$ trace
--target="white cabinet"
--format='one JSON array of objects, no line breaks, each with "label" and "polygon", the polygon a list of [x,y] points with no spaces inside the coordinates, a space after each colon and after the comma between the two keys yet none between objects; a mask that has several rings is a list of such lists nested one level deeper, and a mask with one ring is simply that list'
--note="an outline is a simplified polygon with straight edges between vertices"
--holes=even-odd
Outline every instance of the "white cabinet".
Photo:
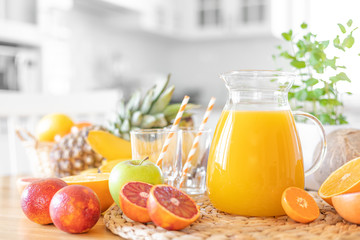
[{"label": "white cabinet", "polygon": [[40,45],[40,32],[37,26],[37,17],[36,0],[0,0],[0,42],[6,42],[4,43],[32,46],[36,47]]},{"label": "white cabinet", "polygon": [[161,36],[188,41],[234,38],[244,38],[258,36],[267,36],[271,35],[280,36],[282,32],[287,30],[300,22],[308,20],[308,13],[310,4],[310,0],[304,0],[300,1],[292,0],[134,0],[130,1],[122,0],[77,0],[87,2],[98,2],[112,6],[121,10],[117,14],[124,14],[124,9],[135,14],[139,20],[137,25],[131,25],[141,31],[147,31]]},{"label": "white cabinet", "polygon": [[36,0],[0,0],[0,90],[10,90],[35,93],[40,91],[41,87],[39,79],[40,63],[40,56],[41,34],[37,24],[37,7]]},{"label": "white cabinet", "polygon": [[[66,26],[61,24],[73,6],[73,0],[0,0],[0,62],[9,59],[14,61],[7,60],[13,64],[9,65],[0,64],[0,75],[4,76],[4,73],[8,73],[12,68],[14,73],[9,77],[5,78],[0,76],[0,89],[7,89],[28,92],[63,93],[68,91],[68,87],[70,83],[70,73],[69,32]],[[9,49],[8,45],[14,49],[10,59],[6,50]]]},{"label": "white cabinet", "polygon": [[270,15],[270,0],[158,0],[154,0],[152,7],[147,10],[142,20],[143,26],[148,31],[173,37],[188,40],[225,38],[238,37],[246,37],[256,35],[268,34],[271,32]]}]

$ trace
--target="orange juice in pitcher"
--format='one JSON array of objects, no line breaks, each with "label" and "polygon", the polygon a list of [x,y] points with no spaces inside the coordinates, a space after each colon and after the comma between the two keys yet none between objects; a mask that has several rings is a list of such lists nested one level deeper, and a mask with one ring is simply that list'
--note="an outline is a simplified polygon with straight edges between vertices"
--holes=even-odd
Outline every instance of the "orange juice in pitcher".
[{"label": "orange juice in pitcher", "polygon": [[[287,93],[292,83],[294,75],[275,71],[237,71],[222,75],[230,94],[229,99],[223,111],[216,128],[209,155],[207,174],[207,185],[209,198],[215,207],[223,211],[234,214],[250,216],[275,216],[284,214],[281,204],[281,194],[288,186],[304,187],[304,172],[302,151],[294,120],[293,114],[309,117],[313,121],[323,130],[321,124],[315,117],[302,112],[292,113],[287,100]],[[312,173],[320,164],[322,157],[321,155],[313,166],[305,173]],[[325,138],[323,134],[323,152],[325,149]]]}]

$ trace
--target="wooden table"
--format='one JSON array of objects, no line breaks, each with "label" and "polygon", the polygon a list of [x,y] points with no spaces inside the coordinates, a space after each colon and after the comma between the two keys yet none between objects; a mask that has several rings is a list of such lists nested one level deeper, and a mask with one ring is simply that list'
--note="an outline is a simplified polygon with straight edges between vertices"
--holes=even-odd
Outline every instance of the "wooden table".
[{"label": "wooden table", "polygon": [[4,239],[15,240],[19,239],[24,240],[46,240],[50,239],[54,240],[61,239],[114,239],[118,239],[120,238],[107,230],[103,222],[101,217],[98,222],[88,233],[80,234],[70,234],[63,232],[55,227],[54,225],[41,225],[34,223],[27,219],[25,215],[24,215],[20,206],[20,196],[16,189],[16,177],[0,177],[0,239]]}]

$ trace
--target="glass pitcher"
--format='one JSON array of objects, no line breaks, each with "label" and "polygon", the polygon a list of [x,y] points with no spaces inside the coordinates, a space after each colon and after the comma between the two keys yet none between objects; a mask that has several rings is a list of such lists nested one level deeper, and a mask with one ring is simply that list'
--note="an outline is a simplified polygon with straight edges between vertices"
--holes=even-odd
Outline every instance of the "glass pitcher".
[{"label": "glass pitcher", "polygon": [[[313,173],[320,165],[326,151],[325,132],[319,120],[312,115],[302,112],[292,112],[288,102],[288,92],[295,78],[295,74],[276,71],[234,71],[220,75],[229,91],[229,97],[217,125],[212,142],[209,155],[207,173],[207,186],[209,198],[214,206],[218,209],[228,213],[249,216],[276,216],[285,214],[281,205],[281,197],[283,192],[287,187],[294,186],[304,189],[304,176]],[[318,125],[321,131],[322,145],[322,151],[311,168],[304,172],[302,149],[296,128],[293,115],[300,115],[308,118]]]}]

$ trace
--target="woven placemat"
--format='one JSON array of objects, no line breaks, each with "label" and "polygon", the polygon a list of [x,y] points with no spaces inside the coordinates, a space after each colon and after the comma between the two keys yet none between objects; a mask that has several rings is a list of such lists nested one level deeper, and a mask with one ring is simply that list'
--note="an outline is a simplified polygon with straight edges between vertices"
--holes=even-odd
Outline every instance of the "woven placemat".
[{"label": "woven placemat", "polygon": [[276,217],[249,217],[230,215],[215,209],[210,202],[207,196],[198,197],[193,199],[200,205],[201,216],[198,220],[188,227],[180,231],[168,231],[151,223],[144,224],[135,222],[126,217],[118,206],[114,206],[104,215],[104,222],[106,226],[110,231],[119,236],[126,239],[148,239],[165,240],[169,239],[186,240],[201,240],[205,239],[209,240],[222,239],[319,239],[360,239],[360,226],[347,222],[341,218],[331,206],[327,204],[314,192],[310,192],[318,204],[321,213],[318,219],[311,223],[307,224],[296,223],[286,216]]}]

